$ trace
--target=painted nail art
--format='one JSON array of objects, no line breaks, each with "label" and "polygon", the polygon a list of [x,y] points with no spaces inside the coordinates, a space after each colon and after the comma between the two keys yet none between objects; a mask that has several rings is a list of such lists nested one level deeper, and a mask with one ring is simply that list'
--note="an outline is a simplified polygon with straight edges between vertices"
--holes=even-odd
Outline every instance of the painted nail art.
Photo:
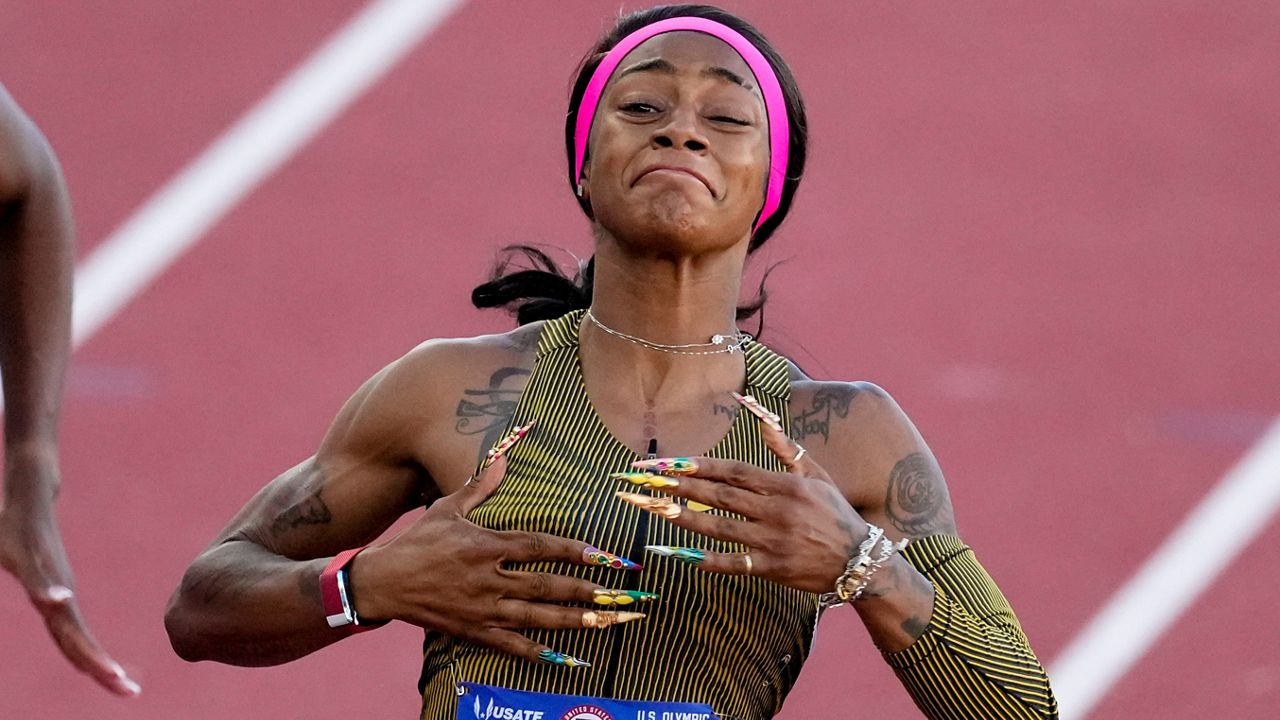
[{"label": "painted nail art", "polygon": [[608,566],[615,569],[636,570],[642,570],[641,565],[629,560],[591,546],[589,546],[583,550],[583,558],[586,563],[595,565]]},{"label": "painted nail art", "polygon": [[538,659],[546,663],[570,667],[591,667],[591,663],[585,660],[561,653],[548,649],[544,649],[539,654]]},{"label": "painted nail art", "polygon": [[662,545],[646,545],[645,550],[652,553],[673,558],[694,565],[700,564],[705,560],[706,556],[705,552],[697,548],[683,547],[677,547]]},{"label": "painted nail art", "polygon": [[659,458],[639,461],[632,463],[633,467],[667,475],[688,475],[697,472],[698,466],[691,458],[680,458]]},{"label": "painted nail art", "polygon": [[588,611],[583,613],[581,620],[583,628],[601,629],[642,619],[646,617],[644,613],[624,611]]},{"label": "painted nail art", "polygon": [[610,479],[623,480],[635,485],[651,488],[659,488],[676,487],[680,484],[676,478],[672,477],[645,472],[624,472],[610,474]]},{"label": "painted nail art", "polygon": [[690,511],[699,512],[705,512],[711,509],[711,506],[691,500],[686,501],[686,506]]},{"label": "painted nail art", "polygon": [[733,392],[733,398],[754,415],[763,421],[772,428],[783,433],[780,416],[766,409],[753,397],[749,395],[743,395]]},{"label": "painted nail art", "polygon": [[536,421],[532,420],[523,426],[517,429],[489,450],[482,466],[482,469],[490,466],[528,433]]},{"label": "painted nail art", "polygon": [[593,591],[593,603],[604,606],[624,606],[636,603],[644,603],[659,599],[660,595],[642,591],[630,590],[601,589]]},{"label": "painted nail art", "polygon": [[674,519],[679,517],[683,508],[669,497],[656,497],[620,491],[614,494],[620,499],[639,508],[668,519]]}]

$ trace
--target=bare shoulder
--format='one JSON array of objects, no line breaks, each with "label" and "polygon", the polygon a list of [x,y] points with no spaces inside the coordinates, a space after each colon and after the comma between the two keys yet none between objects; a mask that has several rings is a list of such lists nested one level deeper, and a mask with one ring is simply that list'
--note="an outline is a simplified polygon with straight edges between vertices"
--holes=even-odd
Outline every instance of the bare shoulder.
[{"label": "bare shoulder", "polygon": [[795,370],[792,375],[791,436],[806,447],[836,481],[866,519],[899,536],[910,537],[956,532],[954,513],[943,474],[927,444],[904,411],[887,391],[872,382],[816,381]]},{"label": "bare shoulder", "polygon": [[441,394],[446,401],[451,397],[450,388],[468,387],[515,375],[527,375],[533,361],[542,323],[533,323],[505,333],[464,338],[433,339],[423,342],[387,368],[397,381],[421,387],[431,398]]},{"label": "bare shoulder", "polygon": [[492,405],[492,397],[487,402],[485,397],[520,392],[531,369],[541,324],[531,324],[506,333],[463,338],[431,339],[420,344],[373,376],[357,393],[358,407],[349,409],[373,414],[400,427],[407,427],[416,432],[422,421],[449,420],[457,414],[459,401],[473,395],[475,405]]},{"label": "bare shoulder", "polygon": [[360,456],[379,455],[384,462],[420,465],[446,493],[452,488],[453,480],[464,481],[480,455],[498,440],[514,413],[533,366],[542,323],[534,323],[506,333],[465,338],[433,339],[422,343],[377,373],[347,402],[327,436],[322,451]]}]

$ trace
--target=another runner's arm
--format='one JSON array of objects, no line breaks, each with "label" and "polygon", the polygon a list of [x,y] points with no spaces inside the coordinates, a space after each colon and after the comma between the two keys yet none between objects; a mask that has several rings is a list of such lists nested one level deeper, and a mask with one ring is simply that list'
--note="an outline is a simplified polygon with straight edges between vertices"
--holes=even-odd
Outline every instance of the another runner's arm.
[{"label": "another runner's arm", "polygon": [[68,192],[58,162],[45,138],[0,85],[0,370],[3,376],[6,459],[10,466],[5,485],[6,505],[28,506],[28,516],[47,513],[59,488],[57,443],[59,413],[66,362],[70,346],[70,313],[74,256],[74,229]]},{"label": "another runner's arm", "polygon": [[864,519],[883,526],[890,536],[913,538],[902,556],[878,573],[864,598],[854,604],[887,661],[915,701],[930,719],[984,717],[1042,719],[1058,717],[1057,705],[1046,674],[1000,589],[958,536],[948,488],[936,461],[915,427],[889,395],[874,385],[859,383],[852,386],[852,427],[857,428],[850,459],[864,483],[856,492]]},{"label": "another runner's arm", "polygon": [[376,374],[347,402],[331,426],[317,454],[275,479],[251,500],[189,567],[170,601],[164,620],[175,652],[188,661],[211,660],[244,666],[280,664],[301,657],[348,635],[327,626],[318,579],[331,558],[341,551],[370,543],[406,511],[427,501],[435,487],[411,455],[408,433],[415,426],[405,397],[417,397],[420,412],[423,399],[414,368],[421,364],[421,348]]}]

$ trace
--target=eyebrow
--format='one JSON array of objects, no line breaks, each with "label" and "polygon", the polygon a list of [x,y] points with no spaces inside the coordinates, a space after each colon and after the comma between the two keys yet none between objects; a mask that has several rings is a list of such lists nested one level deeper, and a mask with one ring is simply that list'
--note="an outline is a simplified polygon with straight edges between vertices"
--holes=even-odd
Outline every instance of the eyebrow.
[{"label": "eyebrow", "polygon": [[[637,72],[659,72],[663,74],[672,75],[676,74],[676,68],[669,62],[661,58],[655,58],[640,62],[630,66],[618,73],[617,77],[621,78]],[[749,90],[753,90],[754,86],[737,73],[721,67],[711,67],[703,70],[701,74],[720,78]]]}]

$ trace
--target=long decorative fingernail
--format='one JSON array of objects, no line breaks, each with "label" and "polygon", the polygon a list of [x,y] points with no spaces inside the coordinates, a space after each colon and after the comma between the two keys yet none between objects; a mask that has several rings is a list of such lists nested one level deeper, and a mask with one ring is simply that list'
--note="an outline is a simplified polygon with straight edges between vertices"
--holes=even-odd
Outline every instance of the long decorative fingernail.
[{"label": "long decorative fingernail", "polygon": [[632,467],[653,472],[669,475],[688,475],[697,472],[698,466],[691,458],[680,457],[678,458],[660,458],[637,461],[632,463]]},{"label": "long decorative fingernail", "polygon": [[781,423],[781,417],[763,407],[754,397],[733,392],[733,398],[754,415],[772,428],[780,432],[784,432]]},{"label": "long decorative fingernail", "polygon": [[506,437],[488,451],[482,469],[487,468],[490,466],[528,433],[535,423],[534,419],[530,421]]},{"label": "long decorative fingernail", "polygon": [[646,617],[645,613],[622,611],[588,611],[583,613],[581,620],[583,628],[601,629],[642,619]]},{"label": "long decorative fingernail", "polygon": [[47,588],[46,596],[49,601],[59,603],[67,601],[74,597],[74,592],[68,587],[60,585],[55,585]]},{"label": "long decorative fingernail", "polygon": [[660,599],[659,595],[643,591],[608,589],[593,590],[593,602],[598,605],[607,606],[623,606],[635,603],[645,603]]},{"label": "long decorative fingernail", "polygon": [[695,512],[704,512],[711,509],[711,506],[691,500],[687,500],[686,503],[686,508]]},{"label": "long decorative fingernail", "polygon": [[570,667],[591,667],[591,662],[549,649],[545,649],[540,652],[538,657],[541,661],[546,663]]},{"label": "long decorative fingernail", "polygon": [[583,560],[588,564],[604,566],[608,566],[615,569],[634,570],[641,570],[642,566],[637,563],[591,546],[589,546],[583,550]]},{"label": "long decorative fingernail", "polygon": [[668,519],[674,519],[679,517],[683,508],[669,497],[656,497],[619,491],[615,493],[618,498],[641,509]]},{"label": "long decorative fingernail", "polygon": [[624,472],[610,474],[610,479],[620,480],[624,480],[634,485],[650,488],[658,489],[679,486],[679,481],[673,477],[645,472]]},{"label": "long decorative fingernail", "polygon": [[697,548],[685,547],[678,547],[662,545],[646,545],[645,550],[654,554],[671,557],[680,561],[695,565],[701,564],[705,560],[706,556],[705,552]]}]

